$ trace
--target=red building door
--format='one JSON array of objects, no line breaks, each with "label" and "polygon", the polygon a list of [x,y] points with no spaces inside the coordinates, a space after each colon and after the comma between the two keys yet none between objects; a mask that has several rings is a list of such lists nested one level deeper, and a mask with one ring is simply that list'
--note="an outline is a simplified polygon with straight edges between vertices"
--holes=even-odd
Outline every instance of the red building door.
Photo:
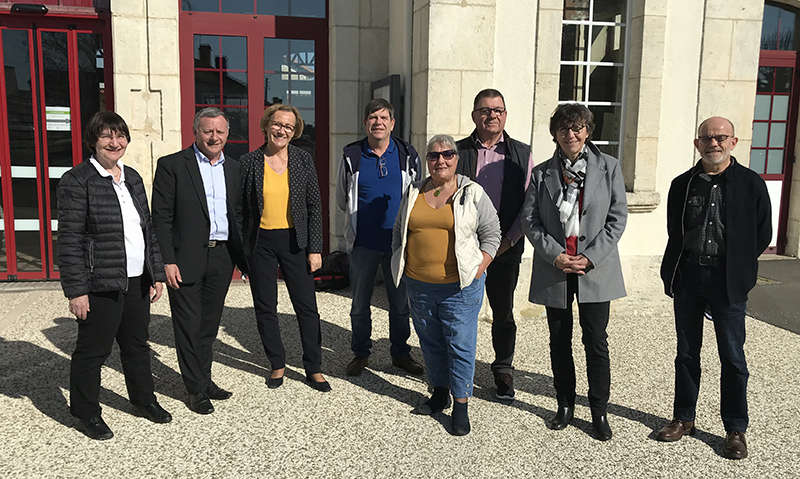
[{"label": "red building door", "polygon": [[231,129],[225,153],[236,158],[261,146],[264,138],[259,126],[264,108],[275,103],[287,103],[298,107],[305,125],[303,135],[292,143],[309,151],[315,159],[323,204],[323,224],[328,225],[329,142],[328,113],[328,33],[326,0],[244,0],[233,2],[206,1],[183,1],[180,16],[180,49],[183,140],[186,147],[194,140],[190,126],[197,111],[210,106],[221,108],[230,117]]},{"label": "red building door", "polygon": [[40,17],[10,14],[0,16],[0,59],[4,66],[4,74],[0,79],[0,212],[0,280],[58,278],[56,248],[58,232],[56,188],[60,176],[87,156],[81,141],[81,127],[98,109],[110,107],[111,94],[105,88],[111,84],[104,64],[110,41],[105,21],[96,19]]}]

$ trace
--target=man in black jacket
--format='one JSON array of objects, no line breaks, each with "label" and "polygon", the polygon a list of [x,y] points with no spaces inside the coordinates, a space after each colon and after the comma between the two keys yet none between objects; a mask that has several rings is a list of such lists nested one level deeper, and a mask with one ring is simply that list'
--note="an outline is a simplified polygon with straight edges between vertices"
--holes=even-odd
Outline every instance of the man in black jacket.
[{"label": "man in black jacket", "polygon": [[512,401],[515,397],[512,362],[515,348],[516,326],[513,315],[513,301],[519,273],[519,266],[524,247],[524,238],[519,222],[519,216],[533,165],[530,146],[511,138],[504,130],[507,116],[504,98],[497,89],[485,89],[478,93],[474,100],[472,115],[476,128],[470,136],[461,140],[457,144],[459,157],[457,173],[467,176],[482,186],[491,199],[499,217],[501,227],[502,241],[496,256],[486,271],[486,293],[493,314],[492,339],[496,357],[491,366],[496,386],[497,399]]},{"label": "man in black jacket", "polygon": [[188,392],[190,410],[200,414],[211,414],[214,410],[210,399],[220,400],[228,398],[233,394],[217,386],[211,379],[212,347],[217,335],[224,303],[235,263],[244,273],[247,269],[241,245],[242,206],[239,162],[223,154],[229,131],[229,120],[219,108],[204,108],[196,114],[193,127],[196,142],[187,149],[159,159],[153,185],[153,221],[165,265],[179,366]]},{"label": "man in black jacket", "polygon": [[757,279],[758,257],[769,245],[772,237],[770,200],[764,180],[755,172],[739,164],[731,154],[737,143],[732,122],[722,117],[713,117],[701,122],[694,144],[702,158],[695,166],[672,181],[667,202],[668,242],[661,267],[661,275],[666,294],[674,298],[675,321],[677,336],[677,353],[675,361],[675,391],[672,421],[658,432],[657,439],[664,441],[677,441],[685,434],[693,434],[699,384],[704,310],[709,307],[714,324],[721,364],[721,415],[726,432],[723,455],[731,459],[747,458],[747,444],[744,435],[748,426],[747,395],[748,371],[744,353],[746,300]]}]

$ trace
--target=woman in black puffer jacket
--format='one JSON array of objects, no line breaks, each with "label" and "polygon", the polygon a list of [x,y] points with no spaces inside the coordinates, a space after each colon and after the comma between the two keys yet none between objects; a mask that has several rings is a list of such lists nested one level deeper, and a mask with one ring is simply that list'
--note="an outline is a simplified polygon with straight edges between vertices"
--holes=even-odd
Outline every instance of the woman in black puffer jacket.
[{"label": "woman in black puffer jacket", "polygon": [[83,430],[92,439],[110,439],[114,435],[101,417],[99,399],[101,366],[110,354],[115,337],[119,345],[123,369],[130,400],[137,412],[154,422],[165,423],[173,419],[156,401],[150,363],[149,334],[150,303],[160,298],[166,278],[161,254],[154,234],[142,178],[137,172],[120,161],[131,138],[125,120],[115,113],[105,110],[94,115],[86,126],[84,140],[93,155],[63,175],[58,186],[58,259],[62,288],[69,299],[69,311],[77,317],[78,339],[71,363],[70,378],[70,413],[79,419]]}]

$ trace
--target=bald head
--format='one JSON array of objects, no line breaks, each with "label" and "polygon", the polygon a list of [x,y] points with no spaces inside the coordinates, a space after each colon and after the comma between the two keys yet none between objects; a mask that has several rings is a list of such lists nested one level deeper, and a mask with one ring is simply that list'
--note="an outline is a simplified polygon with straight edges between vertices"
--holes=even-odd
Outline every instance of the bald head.
[{"label": "bald head", "polygon": [[698,137],[704,135],[703,130],[707,123],[711,122],[716,124],[721,122],[723,123],[727,123],[730,129],[730,134],[735,137],[735,129],[733,123],[728,119],[724,117],[718,116],[708,118],[701,123],[698,128]]},{"label": "bald head", "polygon": [[715,174],[720,173],[726,169],[731,163],[731,153],[738,141],[734,134],[734,127],[731,121],[723,117],[716,117],[707,118],[699,125],[697,139],[694,140],[694,144],[701,156],[704,171],[709,174]]}]

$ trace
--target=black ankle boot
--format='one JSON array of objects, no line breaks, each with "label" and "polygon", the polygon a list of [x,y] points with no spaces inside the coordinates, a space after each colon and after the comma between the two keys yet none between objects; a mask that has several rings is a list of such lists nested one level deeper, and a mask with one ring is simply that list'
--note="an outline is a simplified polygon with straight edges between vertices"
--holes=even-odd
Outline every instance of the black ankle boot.
[{"label": "black ankle boot", "polygon": [[548,428],[555,430],[561,430],[567,427],[568,423],[573,419],[574,413],[574,405],[570,406],[559,406],[557,410],[555,415],[548,424]]},{"label": "black ankle boot", "polygon": [[612,437],[612,432],[607,420],[607,416],[605,414],[597,416],[593,416],[592,424],[597,436],[600,441],[609,441]]},{"label": "black ankle boot", "polygon": [[442,411],[450,406],[450,402],[449,387],[434,387],[432,397],[427,401],[419,405],[412,410],[412,414],[425,415],[431,415]]},{"label": "black ankle boot", "polygon": [[468,403],[454,402],[452,416],[452,434],[458,436],[468,435],[471,429],[468,414]]}]

